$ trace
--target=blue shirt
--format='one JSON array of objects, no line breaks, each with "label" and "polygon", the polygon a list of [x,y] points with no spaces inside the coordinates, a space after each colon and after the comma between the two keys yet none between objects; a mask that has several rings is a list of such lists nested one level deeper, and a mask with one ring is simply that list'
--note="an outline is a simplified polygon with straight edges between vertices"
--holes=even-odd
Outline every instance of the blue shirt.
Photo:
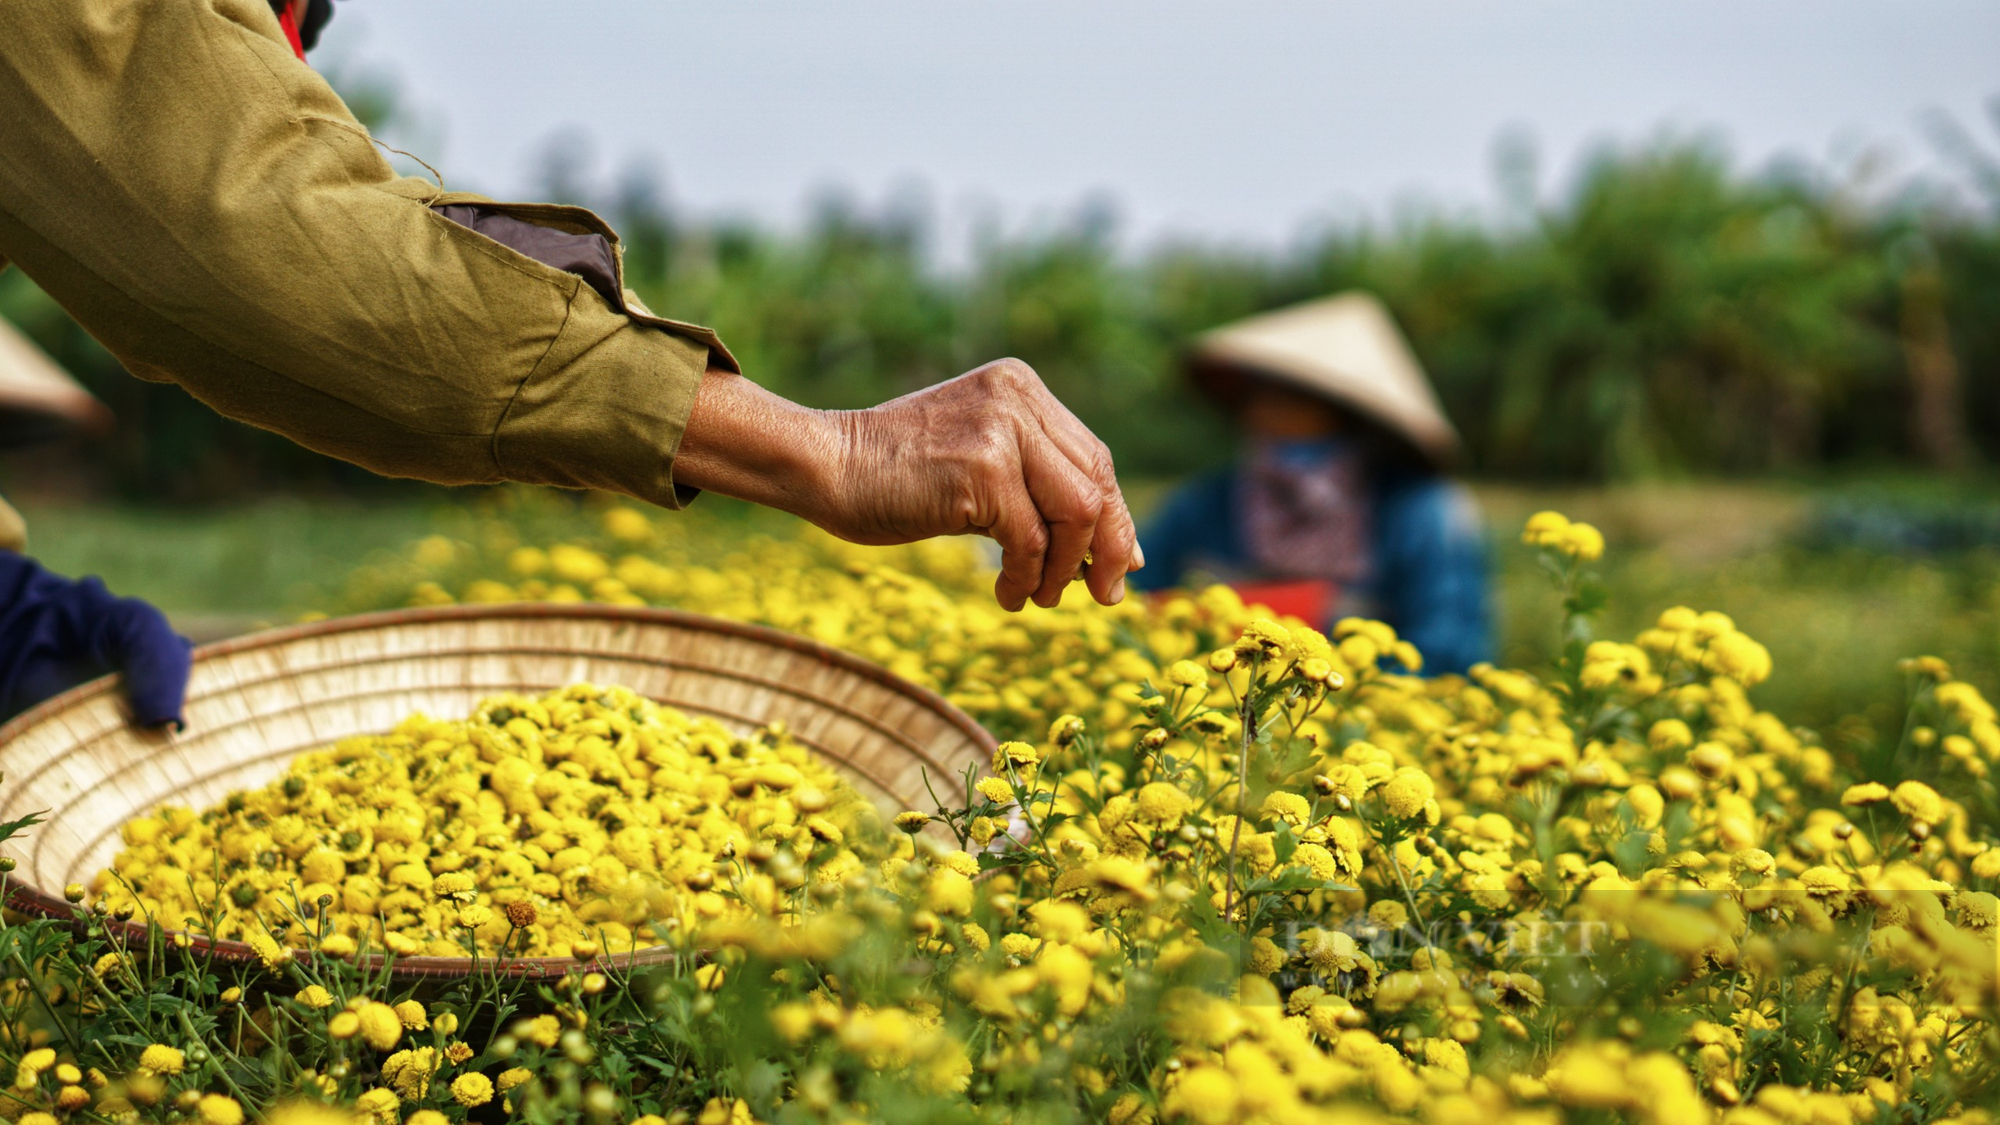
[{"label": "blue shirt", "polygon": [[[1424,673],[1460,672],[1492,656],[1492,634],[1485,537],[1475,501],[1464,486],[1440,476],[1408,473],[1377,473],[1370,498],[1374,553],[1370,579],[1360,587],[1342,590],[1333,617],[1366,616],[1384,620],[1424,655]],[[1172,588],[1201,573],[1219,580],[1295,578],[1299,576],[1259,574],[1249,558],[1236,502],[1238,471],[1234,468],[1196,479],[1171,494],[1140,534],[1148,566],[1130,576],[1131,585],[1143,590]]]}]

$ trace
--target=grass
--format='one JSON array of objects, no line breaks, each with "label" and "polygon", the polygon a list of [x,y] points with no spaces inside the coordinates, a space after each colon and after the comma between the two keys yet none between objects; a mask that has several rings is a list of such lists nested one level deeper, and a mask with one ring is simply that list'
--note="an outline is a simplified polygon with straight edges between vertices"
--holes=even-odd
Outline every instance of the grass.
[{"label": "grass", "polygon": [[[1866,723],[1879,730],[1902,714],[1902,686],[1893,662],[1907,655],[1940,655],[1990,695],[2000,695],[2000,552],[1987,548],[1924,556],[1802,546],[1813,514],[1829,500],[1830,492],[1789,485],[1729,484],[1562,490],[1483,485],[1479,490],[1494,533],[1501,663],[1532,667],[1548,662],[1556,643],[1545,627],[1555,616],[1546,582],[1511,536],[1530,512],[1548,506],[1599,524],[1611,543],[1602,567],[1613,596],[1600,635],[1628,639],[1671,604],[1721,610],[1771,649],[1777,673],[1755,696],[1761,704],[1837,739]],[[319,604],[354,570],[433,532],[452,532],[464,504],[482,493],[437,489],[382,502],[271,500],[215,511],[23,503],[37,557],[61,573],[98,573],[114,591],[160,604],[189,634],[205,639],[285,620]],[[710,498],[684,520],[702,538],[775,526],[771,515]],[[527,542],[559,539],[577,517],[573,505],[534,501],[510,513]],[[1132,490],[1137,507],[1162,490],[1142,485]]]},{"label": "grass", "polygon": [[[1599,636],[1629,640],[1667,608],[1677,604],[1726,613],[1772,652],[1775,674],[1752,695],[1758,704],[1837,741],[1861,741],[1902,721],[1905,685],[1893,664],[1906,655],[1939,655],[1986,694],[2000,691],[2000,550],[1984,548],[1921,555],[1811,545],[1814,516],[1836,495],[1784,486],[1658,486],[1582,492],[1487,491],[1483,498],[1496,530],[1516,529],[1531,511],[1548,506],[1599,524],[1610,544],[1601,568],[1612,598],[1599,624]],[[1524,551],[1503,536],[1498,543],[1499,659],[1507,665],[1534,667],[1551,659],[1558,641],[1545,625],[1554,618],[1555,597]]]},{"label": "grass", "polygon": [[313,599],[314,586],[332,584],[376,552],[392,551],[433,530],[437,519],[448,510],[453,494],[441,491],[437,496],[381,504],[273,499],[226,509],[194,510],[19,502],[30,529],[30,551],[49,568],[68,575],[96,574],[116,593],[150,600],[197,633],[210,634],[262,621],[279,622]]},{"label": "grass", "polygon": [[[287,620],[326,604],[351,573],[432,533],[456,534],[469,505],[501,502],[526,541],[560,538],[577,517],[574,503],[499,490],[411,487],[396,498],[373,500],[271,498],[240,506],[185,509],[16,499],[29,525],[30,553],[58,574],[100,576],[116,594],[141,598],[161,607],[190,635],[205,640]],[[785,517],[712,497],[702,502],[695,524],[707,535],[741,534],[740,528],[776,528]]]}]

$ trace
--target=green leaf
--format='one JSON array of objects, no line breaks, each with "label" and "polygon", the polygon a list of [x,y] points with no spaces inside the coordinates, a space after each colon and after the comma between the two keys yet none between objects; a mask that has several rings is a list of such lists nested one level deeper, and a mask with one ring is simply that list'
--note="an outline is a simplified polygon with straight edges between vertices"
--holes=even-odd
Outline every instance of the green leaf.
[{"label": "green leaf", "polygon": [[1350,890],[1354,888],[1335,882],[1322,880],[1313,875],[1309,869],[1302,867],[1290,867],[1279,870],[1248,883],[1244,889],[1246,895],[1275,894],[1286,894],[1322,890]]},{"label": "green leaf", "polygon": [[1280,823],[1274,834],[1273,843],[1277,866],[1284,867],[1296,852],[1299,841],[1292,828],[1288,823]]},{"label": "green leaf", "polygon": [[25,816],[10,822],[0,823],[0,841],[10,839],[24,829],[32,826],[41,823],[48,810],[43,810]]},{"label": "green leaf", "polygon": [[1645,870],[1649,863],[1649,846],[1652,833],[1635,829],[1616,841],[1610,848],[1614,861],[1627,877],[1633,877]]}]

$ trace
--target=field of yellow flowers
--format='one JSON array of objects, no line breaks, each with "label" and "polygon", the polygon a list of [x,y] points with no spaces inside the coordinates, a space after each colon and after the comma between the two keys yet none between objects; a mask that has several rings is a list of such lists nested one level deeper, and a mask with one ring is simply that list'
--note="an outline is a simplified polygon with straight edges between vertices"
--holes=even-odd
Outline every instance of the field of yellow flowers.
[{"label": "field of yellow flowers", "polygon": [[[73,889],[75,919],[0,926],[1,1112],[16,1121],[394,1122],[1069,1122],[1724,1122],[1732,1125],[1987,1122],[2000,1095],[1996,981],[1996,710],[1937,659],[1903,661],[1908,722],[1861,768],[1755,704],[1771,656],[1723,615],[1673,606],[1629,642],[1593,636],[1600,534],[1548,512],[1529,520],[1520,549],[1540,555],[1562,600],[1560,659],[1550,668],[1418,679],[1422,656],[1378,622],[1344,621],[1329,635],[1263,615],[1222,588],[1151,602],[1000,613],[978,554],[957,543],[864,551],[814,536],[752,539],[707,560],[644,513],[613,507],[592,535],[540,541],[502,512],[357,574],[334,608],[532,599],[664,604],[782,627],[855,652],[946,695],[1006,740],[961,807],[916,809],[874,825],[774,734],[734,741],[597,685],[423,721],[376,743],[309,757],[271,788],[206,812],[165,813],[127,826],[125,878]],[[236,967],[185,954],[160,930],[143,946],[117,946],[101,919],[167,908],[145,876],[174,866],[223,872],[214,896],[174,904],[258,943],[261,962]],[[478,953],[482,970],[460,979],[402,986],[365,953],[400,941]],[[369,764],[382,808],[329,811],[349,762]],[[553,981],[509,976],[504,961],[530,945],[577,962]],[[604,956],[644,936],[679,955],[641,968]],[[450,799],[420,799],[454,762],[479,783]]]}]

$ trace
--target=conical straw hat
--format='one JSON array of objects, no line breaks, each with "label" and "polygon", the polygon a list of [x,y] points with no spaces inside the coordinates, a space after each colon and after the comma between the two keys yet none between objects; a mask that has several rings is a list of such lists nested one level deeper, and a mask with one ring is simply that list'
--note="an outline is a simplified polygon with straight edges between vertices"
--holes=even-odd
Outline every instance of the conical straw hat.
[{"label": "conical straw hat", "polygon": [[1445,468],[1459,461],[1463,445],[1411,349],[1380,300],[1356,290],[1255,316],[1209,331],[1198,338],[1190,357],[1197,374],[1235,369],[1317,393],[1376,422],[1409,443],[1436,467]]},{"label": "conical straw hat", "polygon": [[22,444],[51,435],[65,422],[84,429],[99,430],[108,427],[112,418],[108,409],[7,321],[0,318],[0,447]]}]

